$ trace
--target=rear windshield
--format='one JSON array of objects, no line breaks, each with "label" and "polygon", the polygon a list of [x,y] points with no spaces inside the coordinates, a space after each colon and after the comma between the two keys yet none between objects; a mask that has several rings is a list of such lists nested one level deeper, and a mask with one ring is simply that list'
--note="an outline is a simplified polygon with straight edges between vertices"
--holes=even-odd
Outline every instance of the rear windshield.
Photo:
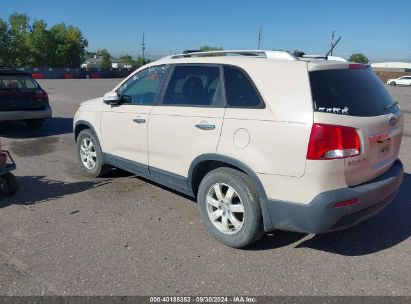
[{"label": "rear windshield", "polygon": [[23,89],[21,90],[28,89],[37,89],[38,85],[32,77],[28,75],[0,75],[0,89],[4,90],[11,89]]},{"label": "rear windshield", "polygon": [[311,87],[314,105],[314,110],[318,112],[324,112],[354,116],[376,116],[383,115],[398,111],[396,106],[386,109],[385,107],[392,104],[394,100],[385,88],[382,82],[371,69],[337,69],[335,70],[323,70],[310,72],[310,77]]}]

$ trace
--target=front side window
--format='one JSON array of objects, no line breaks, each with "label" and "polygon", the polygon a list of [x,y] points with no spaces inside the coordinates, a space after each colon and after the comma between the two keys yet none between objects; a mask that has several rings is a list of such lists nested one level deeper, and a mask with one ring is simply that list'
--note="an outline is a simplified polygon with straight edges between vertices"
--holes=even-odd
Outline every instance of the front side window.
[{"label": "front side window", "polygon": [[220,75],[220,68],[216,66],[205,66],[200,65],[196,66],[192,65],[182,65],[178,66],[175,66],[164,96],[163,104],[168,105],[195,106],[223,106],[222,87]]},{"label": "front side window", "polygon": [[117,91],[124,103],[142,105],[150,105],[154,104],[156,95],[159,89],[163,79],[169,67],[168,65],[162,65],[158,66],[150,67],[139,72],[134,75],[121,86]]},{"label": "front side window", "polygon": [[243,108],[263,107],[264,104],[254,85],[252,83],[248,76],[240,69],[235,67],[229,66],[224,67],[225,88],[226,92],[227,106],[232,107],[245,107]]}]

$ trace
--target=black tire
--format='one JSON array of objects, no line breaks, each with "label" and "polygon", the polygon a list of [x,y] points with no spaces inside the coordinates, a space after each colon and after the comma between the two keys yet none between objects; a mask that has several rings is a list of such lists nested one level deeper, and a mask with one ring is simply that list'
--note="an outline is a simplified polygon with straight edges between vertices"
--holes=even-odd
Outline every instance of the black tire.
[{"label": "black tire", "polygon": [[38,129],[42,128],[43,125],[45,121],[45,119],[31,119],[26,121],[27,125],[32,129]]},{"label": "black tire", "polygon": [[[107,168],[103,162],[103,156],[100,144],[98,139],[94,132],[89,129],[85,129],[80,132],[77,138],[77,154],[81,169],[84,175],[88,176],[93,178],[102,176],[107,172]],[[94,146],[94,150],[96,153],[95,162],[95,166],[91,169],[86,167],[83,163],[80,152],[81,146],[82,141],[86,139],[90,140]]]},{"label": "black tire", "polygon": [[10,196],[16,193],[19,187],[19,184],[17,178],[10,172],[2,176],[0,176],[0,195],[3,196]]},{"label": "black tire", "polygon": [[[230,247],[237,248],[241,248],[249,245],[255,242],[262,237],[264,233],[262,215],[260,206],[258,193],[254,185],[248,176],[242,172],[231,168],[223,167],[209,172],[203,179],[200,184],[197,197],[199,212],[206,229],[215,239]],[[237,193],[240,199],[244,209],[243,226],[234,234],[227,234],[219,230],[213,223],[208,215],[206,198],[209,191],[216,183],[220,183],[225,184],[233,188]]]},{"label": "black tire", "polygon": [[391,86],[396,86],[396,82],[393,81],[391,82],[390,83]]}]

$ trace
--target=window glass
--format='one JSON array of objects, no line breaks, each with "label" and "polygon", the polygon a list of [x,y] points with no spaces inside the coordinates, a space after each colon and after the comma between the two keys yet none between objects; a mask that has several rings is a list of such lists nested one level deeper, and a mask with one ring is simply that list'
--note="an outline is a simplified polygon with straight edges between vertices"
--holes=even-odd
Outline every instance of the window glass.
[{"label": "window glass", "polygon": [[225,86],[227,102],[227,105],[233,107],[259,107],[263,105],[263,103],[253,84],[251,82],[249,78],[243,71],[237,68],[229,66],[224,67]]},{"label": "window glass", "polygon": [[145,105],[150,105],[155,102],[154,98],[158,90],[167,70],[169,66],[167,65],[158,66],[150,67],[136,74],[128,80],[119,88],[117,92],[126,103]]},{"label": "window glass", "polygon": [[216,106],[223,105],[222,91],[219,67],[209,66],[201,66],[181,65],[175,67],[164,96],[163,104],[203,106]]},{"label": "window glass", "polygon": [[27,75],[0,75],[0,89],[17,89],[28,90],[37,89],[38,85],[32,77]]},{"label": "window glass", "polygon": [[311,72],[309,73],[314,106],[314,111],[357,116],[375,116],[387,114],[399,109],[396,107],[387,108],[387,106],[393,104],[394,100],[385,88],[381,81],[371,69],[337,69],[335,70],[324,70]]}]

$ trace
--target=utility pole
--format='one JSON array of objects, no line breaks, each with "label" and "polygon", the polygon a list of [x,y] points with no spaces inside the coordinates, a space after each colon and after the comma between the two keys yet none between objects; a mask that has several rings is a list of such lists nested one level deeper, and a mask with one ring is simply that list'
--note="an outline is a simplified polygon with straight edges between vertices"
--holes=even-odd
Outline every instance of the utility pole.
[{"label": "utility pole", "polygon": [[143,62],[145,62],[145,51],[146,47],[145,40],[145,36],[143,32],[143,39],[141,45],[142,52]]},{"label": "utility pole", "polygon": [[261,38],[262,34],[262,30],[261,25],[258,32],[258,44],[257,49],[260,49]]},{"label": "utility pole", "polygon": [[332,50],[331,51],[330,55],[332,56],[333,54],[334,41],[335,37],[335,31],[332,31],[330,46]]}]

